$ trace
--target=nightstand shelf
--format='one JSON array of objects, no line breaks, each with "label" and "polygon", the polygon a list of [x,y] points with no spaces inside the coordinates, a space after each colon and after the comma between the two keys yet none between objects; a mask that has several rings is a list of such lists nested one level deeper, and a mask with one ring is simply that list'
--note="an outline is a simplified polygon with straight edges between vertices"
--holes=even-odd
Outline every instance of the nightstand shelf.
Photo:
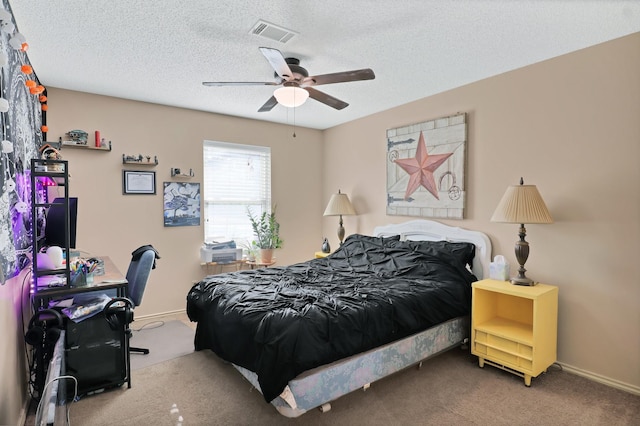
[{"label": "nightstand shelf", "polygon": [[497,317],[476,326],[477,330],[497,337],[506,338],[531,346],[533,343],[533,333],[532,326],[507,319],[498,317]]},{"label": "nightstand shelf", "polygon": [[486,363],[513,373],[524,378],[525,385],[530,386],[532,377],[536,377],[556,361],[557,335],[557,309],[558,287],[542,284],[530,287],[516,286],[504,281],[483,280],[472,284],[472,353],[478,356],[480,368]]}]

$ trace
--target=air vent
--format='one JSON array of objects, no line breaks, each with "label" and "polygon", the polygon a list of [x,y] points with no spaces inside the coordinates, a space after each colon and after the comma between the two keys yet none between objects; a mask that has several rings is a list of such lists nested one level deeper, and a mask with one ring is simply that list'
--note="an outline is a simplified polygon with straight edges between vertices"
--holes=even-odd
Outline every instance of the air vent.
[{"label": "air vent", "polygon": [[253,27],[250,32],[250,34],[258,35],[259,36],[285,44],[299,33],[295,32],[268,22],[263,20],[259,20]]}]

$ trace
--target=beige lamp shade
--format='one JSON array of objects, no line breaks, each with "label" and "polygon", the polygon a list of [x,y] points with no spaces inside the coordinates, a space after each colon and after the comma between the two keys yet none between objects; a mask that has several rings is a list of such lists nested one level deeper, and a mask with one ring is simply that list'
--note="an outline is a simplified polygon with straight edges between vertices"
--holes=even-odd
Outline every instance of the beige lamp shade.
[{"label": "beige lamp shade", "polygon": [[509,186],[506,191],[491,218],[492,222],[514,223],[525,224],[549,224],[554,222],[540,194],[535,185],[524,185],[521,179],[521,184],[517,185]]},{"label": "beige lamp shade", "polygon": [[324,212],[324,216],[339,216],[338,238],[341,246],[343,242],[345,233],[342,216],[345,215],[355,215],[356,213],[347,195],[340,192],[340,189],[337,194],[333,194]]},{"label": "beige lamp shade", "polygon": [[337,194],[332,195],[323,215],[326,216],[349,215],[355,215],[356,213],[347,195],[348,194],[341,193],[339,189]]},{"label": "beige lamp shade", "polygon": [[525,224],[549,224],[553,222],[550,214],[540,194],[534,185],[524,185],[522,177],[519,185],[509,186],[506,191],[496,209],[491,219],[492,222],[516,223],[520,224],[519,233],[519,241],[516,242],[515,249],[516,258],[519,264],[518,275],[510,280],[512,284],[529,286],[536,285],[534,281],[525,275],[526,270],[524,266],[528,258],[530,249],[529,244],[525,239],[526,233]]}]

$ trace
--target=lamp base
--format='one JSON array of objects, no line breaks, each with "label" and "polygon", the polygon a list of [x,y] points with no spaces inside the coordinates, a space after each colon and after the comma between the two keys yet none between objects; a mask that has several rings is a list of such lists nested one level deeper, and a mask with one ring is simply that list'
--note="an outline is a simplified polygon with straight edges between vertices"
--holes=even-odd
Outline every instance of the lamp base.
[{"label": "lamp base", "polygon": [[526,230],[523,223],[521,224],[519,230],[519,236],[520,240],[516,242],[515,249],[515,254],[519,265],[518,274],[516,277],[511,278],[511,283],[515,285],[528,286],[532,286],[536,284],[529,278],[525,276],[526,269],[524,267],[529,255],[529,245],[525,238],[526,234]]},{"label": "lamp base", "polygon": [[530,278],[524,277],[515,277],[511,278],[510,282],[515,285],[528,286],[534,286],[536,283],[532,280]]},{"label": "lamp base", "polygon": [[343,226],[343,222],[342,215],[340,215],[338,231],[337,231],[340,247],[343,243],[343,242],[345,234],[345,229]]}]

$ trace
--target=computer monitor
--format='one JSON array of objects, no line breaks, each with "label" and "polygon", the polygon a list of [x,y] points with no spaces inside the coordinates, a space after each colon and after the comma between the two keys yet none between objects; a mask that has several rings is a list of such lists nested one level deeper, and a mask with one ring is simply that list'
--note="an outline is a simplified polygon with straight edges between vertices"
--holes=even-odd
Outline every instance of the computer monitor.
[{"label": "computer monitor", "polygon": [[[46,215],[45,232],[44,231],[45,243],[48,246],[54,246],[65,247],[66,243],[65,239],[66,235],[65,230],[66,226],[65,221],[65,215],[64,198],[55,198],[52,205],[49,208]],[[69,197],[69,226],[70,248],[76,248],[77,208],[77,197]]]}]

